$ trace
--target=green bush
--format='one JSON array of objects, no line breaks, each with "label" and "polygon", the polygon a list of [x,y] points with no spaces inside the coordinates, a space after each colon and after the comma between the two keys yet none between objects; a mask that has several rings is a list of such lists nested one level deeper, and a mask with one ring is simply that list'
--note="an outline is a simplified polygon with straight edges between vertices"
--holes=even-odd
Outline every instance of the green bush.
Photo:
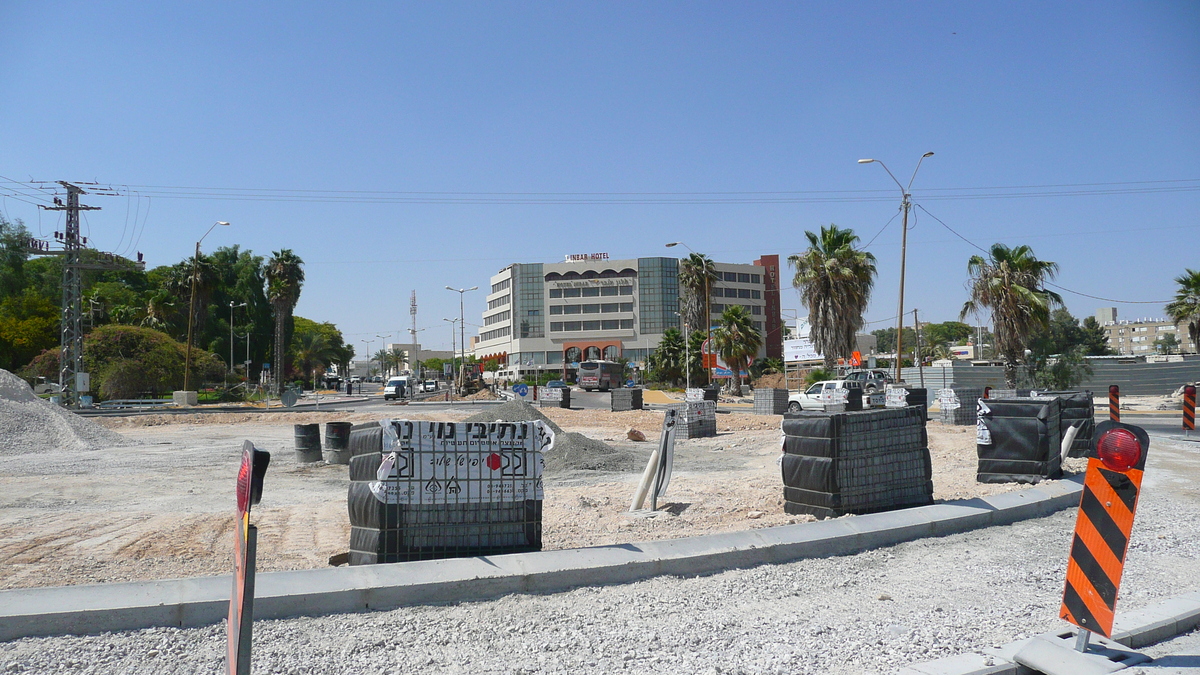
[{"label": "green bush", "polygon": [[[147,393],[154,397],[160,397],[183,386],[186,345],[175,341],[163,332],[148,328],[112,324],[98,327],[84,338],[84,369],[91,374],[92,392],[102,400],[135,398]],[[213,354],[193,346],[190,385],[197,388],[201,382],[219,380],[224,377],[225,367],[222,361]],[[32,361],[21,374],[27,377],[41,376],[57,380],[60,360],[59,348],[44,352]]]}]

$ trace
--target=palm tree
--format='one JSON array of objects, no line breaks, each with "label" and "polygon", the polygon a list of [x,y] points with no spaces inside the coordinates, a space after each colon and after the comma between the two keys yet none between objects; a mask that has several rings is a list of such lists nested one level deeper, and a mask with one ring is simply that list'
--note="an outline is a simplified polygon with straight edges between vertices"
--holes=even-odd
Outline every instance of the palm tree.
[{"label": "palm tree", "polygon": [[1038,260],[1030,247],[1023,245],[1012,248],[1000,243],[991,245],[988,258],[974,254],[968,261],[970,299],[964,305],[960,315],[960,320],[985,308],[991,311],[994,326],[995,350],[1003,359],[1006,387],[1016,388],[1018,362],[1023,355],[1029,336],[1048,327],[1051,307],[1063,305],[1061,296],[1044,288],[1045,283],[1057,274],[1058,263]]},{"label": "palm tree", "polygon": [[1185,268],[1185,273],[1175,279],[1179,287],[1174,300],[1166,306],[1166,312],[1176,325],[1186,324],[1192,344],[1200,348],[1200,271]]},{"label": "palm tree", "polygon": [[287,347],[293,327],[292,312],[298,300],[304,279],[303,261],[289,249],[273,252],[266,266],[267,295],[275,314],[275,337],[276,380],[278,393],[282,394],[285,379],[287,372]]},{"label": "palm tree", "polygon": [[837,357],[848,358],[856,348],[855,334],[863,325],[863,314],[867,307],[876,274],[876,259],[872,254],[854,247],[859,238],[851,229],[841,229],[832,223],[828,228],[821,226],[819,235],[809,231],[804,232],[810,247],[802,253],[789,256],[788,261],[796,270],[792,285],[799,290],[802,301],[809,310],[810,336],[815,348],[823,355],[825,369],[833,371]]},{"label": "palm tree", "polygon": [[762,345],[762,337],[759,331],[754,328],[750,314],[740,305],[731,305],[723,312],[717,328],[713,332],[713,342],[717,352],[731,370],[731,390],[734,396],[741,396],[741,372],[749,367]]},{"label": "palm tree", "polygon": [[299,362],[305,379],[312,377],[314,391],[317,387],[315,371],[325,369],[335,356],[334,351],[324,336],[316,332],[302,332],[296,336],[294,348],[296,358]]},{"label": "palm tree", "polygon": [[715,263],[705,255],[693,252],[679,263],[679,284],[683,291],[681,312],[685,323],[693,329],[706,331],[711,324],[710,310],[710,296],[713,283],[720,280],[720,276],[715,267]]},{"label": "palm tree", "polygon": [[650,368],[654,374],[654,378],[660,381],[676,384],[682,375],[685,357],[685,347],[682,336],[679,330],[675,328],[668,328],[664,332],[658,346],[648,359]]}]

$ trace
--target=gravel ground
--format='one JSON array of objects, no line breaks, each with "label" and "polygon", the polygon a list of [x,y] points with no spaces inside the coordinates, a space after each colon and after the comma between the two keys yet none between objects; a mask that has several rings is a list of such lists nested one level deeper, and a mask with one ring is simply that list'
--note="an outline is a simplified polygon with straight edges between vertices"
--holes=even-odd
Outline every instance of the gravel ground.
[{"label": "gravel ground", "polygon": [[[255,625],[254,670],[259,673],[886,673],[912,663],[990,647],[1065,626],[1057,617],[1074,510],[1045,518],[941,538],[916,541],[854,555],[763,566],[693,578],[661,577],[636,583],[541,595],[513,595],[490,601],[404,608],[396,611],[260,622]],[[1155,440],[1127,563],[1119,607],[1132,610],[1200,587],[1200,545],[1194,534],[1200,518],[1200,448]],[[93,636],[26,639],[0,644],[0,667],[18,673],[223,673],[224,627],[219,625],[200,629],[158,629]],[[1195,644],[1181,640],[1180,650]]]}]

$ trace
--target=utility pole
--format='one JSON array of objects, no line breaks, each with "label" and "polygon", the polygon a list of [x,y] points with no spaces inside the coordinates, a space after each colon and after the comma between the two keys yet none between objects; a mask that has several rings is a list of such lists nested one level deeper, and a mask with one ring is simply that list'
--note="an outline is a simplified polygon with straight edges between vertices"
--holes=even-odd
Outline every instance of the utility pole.
[{"label": "utility pole", "polygon": [[410,299],[410,310],[411,322],[410,335],[412,342],[412,352],[410,355],[410,368],[412,375],[410,378],[410,386],[415,386],[416,380],[421,379],[420,369],[418,357],[417,332],[417,298],[415,289],[411,292]]},{"label": "utility pole", "polygon": [[925,388],[925,384],[923,374],[923,358],[921,354],[921,345],[920,330],[917,311],[915,307],[913,310],[914,318],[914,325],[916,340],[916,347],[915,356],[917,360],[917,364],[920,378],[920,384],[921,388]]},{"label": "utility pole", "polygon": [[56,198],[54,206],[40,206],[43,210],[66,211],[66,231],[62,240],[63,252],[60,367],[59,378],[61,405],[70,407],[78,404],[80,391],[86,391],[91,385],[78,377],[82,372],[83,334],[82,330],[81,277],[82,268],[79,211],[97,210],[101,207],[83,206],[79,204],[79,195],[87,193],[72,183],[58,181],[67,191],[67,201],[65,205]]}]

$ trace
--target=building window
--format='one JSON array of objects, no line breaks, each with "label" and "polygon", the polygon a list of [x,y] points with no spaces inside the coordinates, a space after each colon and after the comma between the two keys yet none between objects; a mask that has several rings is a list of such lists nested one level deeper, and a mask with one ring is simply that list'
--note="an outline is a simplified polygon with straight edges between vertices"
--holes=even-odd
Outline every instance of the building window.
[{"label": "building window", "polygon": [[582,313],[582,305],[564,305],[563,308],[563,314],[578,314]]},{"label": "building window", "polygon": [[632,330],[634,327],[634,321],[631,319],[621,319],[620,322],[620,329],[625,330]]},{"label": "building window", "polygon": [[567,332],[576,332],[581,330],[581,322],[575,321],[563,322],[563,330]]},{"label": "building window", "polygon": [[633,286],[631,285],[629,286],[622,286],[618,287],[619,291],[619,295],[625,296],[626,295],[633,296]]},{"label": "building window", "polygon": [[489,326],[502,321],[507,321],[510,317],[510,312],[507,310],[502,312],[485,317],[484,322],[484,326]]},{"label": "building window", "polygon": [[751,283],[755,284],[759,284],[761,283],[761,279],[760,275],[756,274],[752,274],[750,275],[751,279]]},{"label": "building window", "polygon": [[550,322],[550,328],[551,332],[559,332],[563,331],[563,322]]},{"label": "building window", "polygon": [[577,347],[569,347],[565,352],[565,358],[567,362],[577,362],[581,360],[581,350]]},{"label": "building window", "polygon": [[582,331],[596,331],[601,330],[601,321],[584,321],[582,327]]},{"label": "building window", "polygon": [[549,309],[550,315],[559,315],[563,314],[563,306],[559,305],[552,305]]},{"label": "building window", "polygon": [[567,288],[562,290],[562,297],[566,298],[577,297],[581,297],[581,289],[577,288]]},{"label": "building window", "polygon": [[723,272],[723,280],[727,282],[737,282],[737,274],[732,272]]},{"label": "building window", "polygon": [[763,326],[762,322],[757,321],[753,321],[752,324],[754,329],[761,333],[762,331]]},{"label": "building window", "polygon": [[506,295],[499,298],[494,299],[488,302],[488,309],[495,309],[499,307],[507,305],[510,303],[511,297],[510,295]]},{"label": "building window", "polygon": [[620,310],[622,312],[633,312],[633,303],[621,303]]},{"label": "building window", "polygon": [[711,312],[714,314],[720,314],[724,312],[725,306],[722,304],[711,304]]},{"label": "building window", "polygon": [[588,346],[584,351],[584,360],[599,360],[601,355],[599,348],[594,346]]},{"label": "building window", "polygon": [[617,296],[619,292],[618,287],[614,286],[606,286],[601,288],[600,296]]},{"label": "building window", "polygon": [[505,279],[501,281],[491,285],[492,293],[494,294],[507,289],[510,287],[511,281],[510,279]]},{"label": "building window", "polygon": [[753,299],[761,299],[761,291],[754,289],[755,290],[751,290],[751,296],[749,296]]},{"label": "building window", "polygon": [[603,303],[601,306],[601,313],[615,313],[620,311],[620,303]]},{"label": "building window", "polygon": [[620,327],[620,320],[601,320],[601,330],[618,330]]},{"label": "building window", "polygon": [[748,273],[738,273],[737,278],[738,283],[751,283],[751,275]]},{"label": "building window", "polygon": [[614,345],[609,345],[604,348],[603,353],[603,358],[606,360],[612,361],[619,357],[618,348]]},{"label": "building window", "polygon": [[600,287],[587,287],[582,289],[582,297],[599,297],[600,293]]},{"label": "building window", "polygon": [[583,313],[588,314],[593,314],[600,313],[600,304],[588,304],[582,305]]},{"label": "building window", "polygon": [[751,299],[751,293],[750,289],[738,289],[738,297],[742,299]]},{"label": "building window", "polygon": [[751,311],[752,315],[762,315],[762,307],[757,305],[751,307]]},{"label": "building window", "polygon": [[549,293],[549,297],[553,299],[563,298],[562,289],[550,289]]},{"label": "building window", "polygon": [[480,342],[485,342],[502,337],[508,336],[510,333],[510,326],[504,326],[492,331],[488,331],[480,334]]}]

